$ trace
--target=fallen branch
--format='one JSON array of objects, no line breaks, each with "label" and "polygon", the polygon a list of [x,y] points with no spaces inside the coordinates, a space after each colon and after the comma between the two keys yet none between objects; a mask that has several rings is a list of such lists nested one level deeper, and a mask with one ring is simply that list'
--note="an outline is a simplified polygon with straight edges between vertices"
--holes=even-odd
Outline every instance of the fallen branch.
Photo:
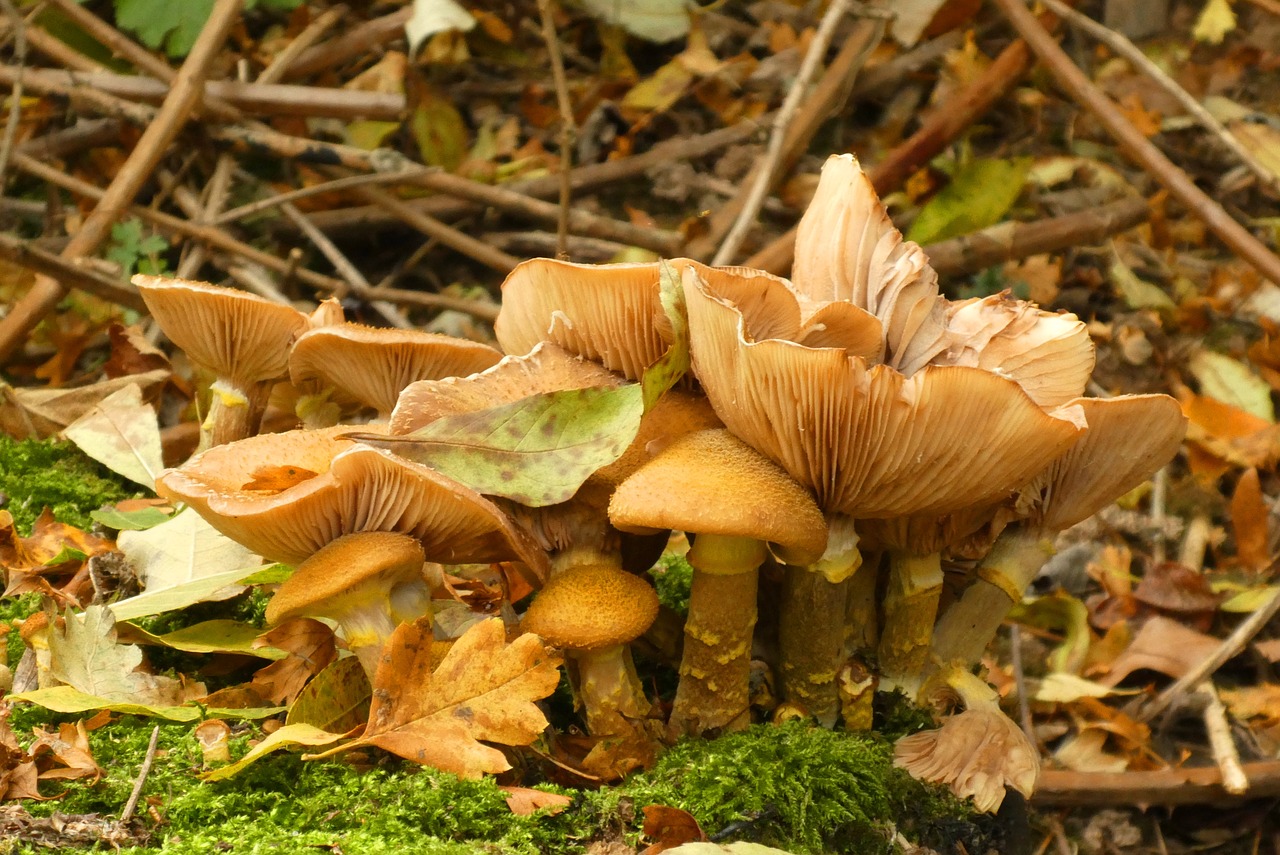
[{"label": "fallen branch", "polygon": [[370,287],[365,293],[368,298],[399,304],[413,305],[431,308],[463,312],[484,321],[491,323],[497,319],[500,307],[493,303],[466,299],[437,293],[382,287]]},{"label": "fallen branch", "polygon": [[1078,772],[1063,770],[1046,770],[1042,772],[1031,802],[1035,807],[1100,806],[1132,805],[1137,806],[1197,804],[1220,805],[1248,799],[1280,796],[1280,759],[1242,764],[1241,768],[1251,785],[1245,794],[1233,794],[1224,787],[1221,773],[1216,766],[1155,771],[1096,772]]},{"label": "fallen branch", "polygon": [[577,134],[577,129],[569,96],[562,52],[552,15],[551,0],[538,0],[542,36],[549,55],[561,124],[557,137],[560,148],[560,186],[557,225],[556,257],[565,260],[569,259],[567,244],[570,225],[572,150]]},{"label": "fallen branch", "polygon": [[1280,284],[1280,259],[1246,229],[1230,217],[1222,207],[1196,186],[1192,180],[1127,120],[1117,107],[1084,75],[1020,0],[995,0],[997,5],[1062,88],[1080,105],[1089,111],[1116,141],[1122,151],[1160,183],[1229,248],[1254,267],[1268,280]]},{"label": "fallen branch", "polygon": [[955,276],[976,272],[1006,261],[1083,245],[1094,244],[1146,221],[1151,213],[1148,204],[1142,198],[1126,198],[1098,208],[1028,223],[1006,222],[974,233],[928,245],[924,248],[932,266],[943,276]]},{"label": "fallen branch", "polygon": [[12,263],[57,280],[68,287],[78,289],[110,302],[144,312],[145,306],[138,292],[129,285],[100,272],[78,265],[75,260],[68,259],[48,251],[29,241],[6,234],[0,234],[0,256]]}]

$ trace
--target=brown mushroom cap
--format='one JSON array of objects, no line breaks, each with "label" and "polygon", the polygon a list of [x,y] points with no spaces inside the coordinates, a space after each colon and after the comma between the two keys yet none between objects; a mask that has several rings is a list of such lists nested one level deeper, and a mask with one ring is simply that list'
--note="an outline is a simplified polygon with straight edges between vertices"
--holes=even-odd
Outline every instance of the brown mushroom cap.
[{"label": "brown mushroom cap", "polygon": [[[541,577],[549,571],[546,555],[497,506],[474,491],[429,468],[403,460],[387,452],[340,439],[345,427],[264,435],[209,449],[179,468],[167,470],[157,481],[157,491],[164,497],[188,503],[217,530],[269,559],[296,564],[342,535],[363,531],[396,531],[419,539],[429,559],[443,563],[470,563],[511,560],[522,561]],[[289,466],[318,473],[278,491],[248,488],[263,467]]]},{"label": "brown mushroom cap", "polygon": [[263,382],[284,377],[288,372],[289,347],[310,325],[309,317],[290,306],[279,304],[245,292],[200,282],[138,274],[132,278],[150,312],[166,335],[195,362],[238,385]]},{"label": "brown mushroom cap", "polygon": [[689,269],[685,277],[693,366],[714,409],[734,434],[775,462],[815,494],[822,509],[860,519],[949,512],[1002,500],[1067,450],[1084,428],[1082,413],[1073,407],[1045,414],[1015,382],[978,369],[929,366],[908,378],[886,365],[873,366],[834,348],[809,348],[784,340],[751,341],[745,336],[742,312]]},{"label": "brown mushroom cap", "polygon": [[294,617],[331,614],[326,609],[329,603],[345,599],[357,599],[360,595],[358,590],[366,587],[389,599],[391,589],[398,584],[421,579],[425,559],[422,545],[414,538],[394,532],[363,532],[343,536],[326,545],[302,562],[271,598],[266,609],[266,622],[274,625]]},{"label": "brown mushroom cap", "polygon": [[422,331],[373,328],[354,324],[339,324],[310,330],[299,337],[289,357],[289,375],[294,384],[317,380],[348,394],[383,414],[390,413],[403,389],[415,381],[470,374],[490,368],[503,357],[496,349],[480,343]]},{"label": "brown mushroom cap", "polygon": [[640,534],[666,529],[771,542],[779,545],[789,563],[804,565],[817,561],[826,549],[827,525],[813,497],[781,468],[723,429],[698,431],[679,438],[620,485],[610,501],[609,513],[612,524],[622,530]]},{"label": "brown mushroom cap", "polygon": [[573,650],[594,650],[627,643],[639,636],[653,623],[658,611],[658,598],[653,588],[640,578],[613,567],[598,565],[578,565],[554,576],[539,593],[523,617],[522,626],[526,631],[539,635],[552,645]]}]

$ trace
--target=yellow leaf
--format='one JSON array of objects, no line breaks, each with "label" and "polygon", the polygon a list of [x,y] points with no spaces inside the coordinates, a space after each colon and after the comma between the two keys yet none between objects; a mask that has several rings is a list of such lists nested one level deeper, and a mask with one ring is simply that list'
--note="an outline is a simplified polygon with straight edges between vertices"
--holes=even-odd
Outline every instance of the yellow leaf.
[{"label": "yellow leaf", "polygon": [[1214,44],[1221,44],[1226,34],[1234,30],[1237,22],[1235,14],[1231,7],[1230,0],[1207,0],[1198,17],[1193,29],[1193,37],[1198,41]]}]

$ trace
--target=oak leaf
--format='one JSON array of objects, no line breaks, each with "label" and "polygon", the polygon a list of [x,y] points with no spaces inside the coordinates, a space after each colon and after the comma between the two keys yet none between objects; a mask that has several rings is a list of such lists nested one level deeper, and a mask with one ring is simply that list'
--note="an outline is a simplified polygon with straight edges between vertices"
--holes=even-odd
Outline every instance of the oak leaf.
[{"label": "oak leaf", "polygon": [[327,753],[370,744],[419,763],[471,778],[512,768],[501,751],[481,741],[515,746],[531,744],[548,724],[535,702],[550,695],[558,684],[560,659],[537,635],[526,634],[507,645],[503,621],[493,618],[475,624],[441,657],[433,653],[430,619],[401,624],[385,645],[375,676],[369,722],[362,736]]},{"label": "oak leaf", "polygon": [[82,614],[66,613],[63,626],[52,626],[48,641],[51,657],[51,673],[58,681],[84,693],[104,699],[150,705],[177,705],[186,700],[186,692],[179,680],[153,675],[137,670],[142,665],[143,655],[139,646],[117,644],[113,615],[107,607],[89,606]]}]

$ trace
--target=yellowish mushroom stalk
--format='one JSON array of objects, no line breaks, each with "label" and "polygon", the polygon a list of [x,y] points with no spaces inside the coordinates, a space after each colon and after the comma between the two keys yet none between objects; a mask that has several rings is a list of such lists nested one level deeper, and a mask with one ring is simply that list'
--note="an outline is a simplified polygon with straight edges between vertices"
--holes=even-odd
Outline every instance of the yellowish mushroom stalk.
[{"label": "yellowish mushroom stalk", "polygon": [[237,384],[227,378],[220,378],[210,385],[210,406],[200,430],[208,436],[210,446],[217,446],[236,441],[256,434],[266,408],[274,381],[254,383]]},{"label": "yellowish mushroom stalk", "polygon": [[927,660],[943,582],[940,553],[916,555],[892,549],[889,554],[889,578],[884,601],[884,626],[879,645],[879,657],[882,682],[886,687],[901,686],[910,693],[914,682],[922,673]]},{"label": "yellowish mushroom stalk", "polygon": [[900,738],[895,746],[895,764],[919,779],[947,785],[959,798],[972,798],[978,811],[993,812],[999,808],[1009,786],[1030,798],[1040,771],[1039,753],[1023,732],[999,708],[997,693],[982,680],[962,668],[947,668],[930,678],[923,689],[926,694],[957,699],[964,708],[962,712],[944,718],[941,727]]}]

